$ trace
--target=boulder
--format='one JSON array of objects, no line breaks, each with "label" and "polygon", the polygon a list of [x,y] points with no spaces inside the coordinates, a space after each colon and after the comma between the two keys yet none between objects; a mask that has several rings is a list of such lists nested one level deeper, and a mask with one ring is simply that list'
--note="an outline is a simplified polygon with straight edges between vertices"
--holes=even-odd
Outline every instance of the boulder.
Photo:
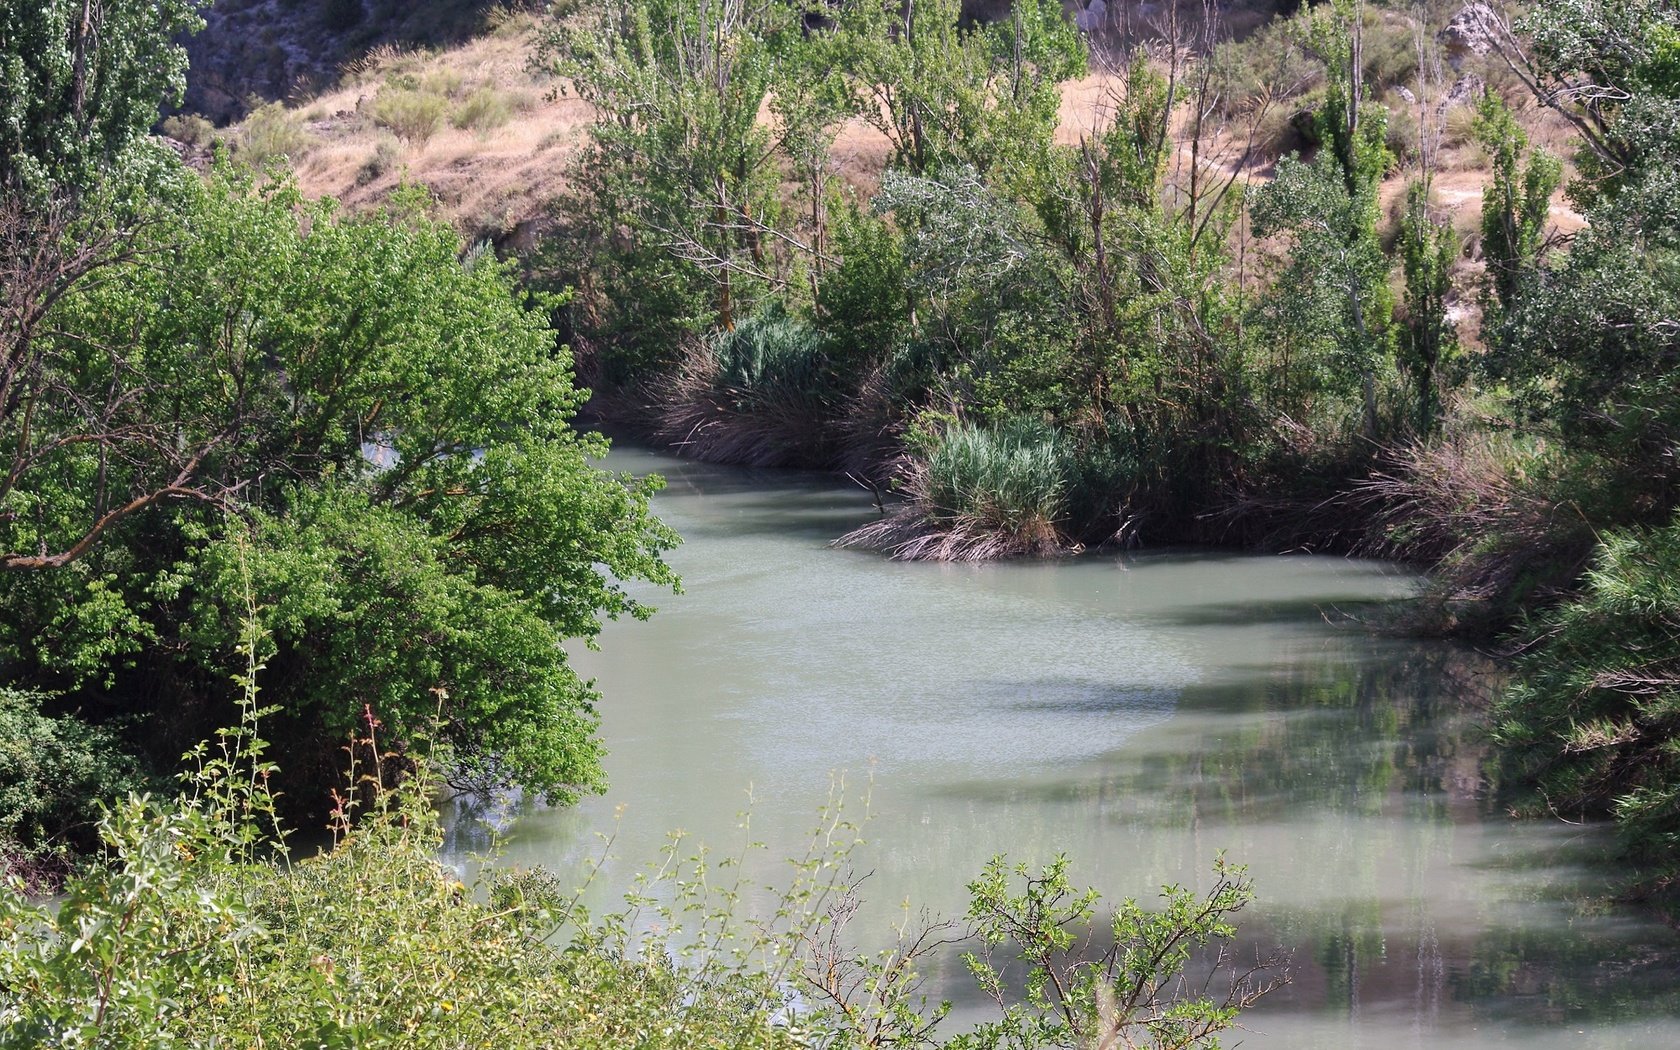
[{"label": "boulder", "polygon": [[1500,17],[1490,5],[1480,2],[1473,2],[1466,5],[1455,14],[1437,36],[1454,68],[1458,67],[1466,55],[1485,56],[1496,50],[1502,31]]}]

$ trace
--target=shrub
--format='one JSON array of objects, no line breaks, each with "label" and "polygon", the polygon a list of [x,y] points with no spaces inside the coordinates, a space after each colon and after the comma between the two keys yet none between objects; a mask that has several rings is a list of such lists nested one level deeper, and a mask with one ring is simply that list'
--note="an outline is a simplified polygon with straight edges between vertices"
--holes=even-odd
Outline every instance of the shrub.
[{"label": "shrub", "polygon": [[161,125],[163,134],[178,141],[197,147],[206,148],[212,145],[215,139],[215,126],[207,119],[197,114],[177,114],[164,119]]},{"label": "shrub", "polygon": [[140,787],[138,764],[121,746],[115,734],[70,716],[52,717],[42,713],[43,695],[0,687],[0,875],[20,874],[34,884],[33,873],[58,869],[72,850],[85,850],[94,844],[99,813],[98,799]]},{"label": "shrub", "polygon": [[395,170],[402,161],[402,148],[399,141],[387,133],[381,133],[373,152],[358,170],[356,179],[357,185],[365,185]]},{"label": "shrub", "polygon": [[447,108],[447,100],[441,95],[417,89],[387,86],[380,91],[373,103],[373,119],[376,125],[387,129],[417,149],[422,149],[442,124]]},{"label": "shrub", "polygon": [[[470,888],[435,859],[442,837],[423,782],[339,809],[331,851],[296,863],[275,835],[262,741],[240,729],[195,752],[202,764],[187,793],[167,805],[130,796],[101,823],[107,859],[70,884],[56,907],[0,887],[0,1048],[48,1046],[497,1046],[503,1050],[722,1047],[774,1050],[813,1046],[935,1046],[947,1006],[928,1008],[917,972],[956,922],[907,929],[883,952],[865,956],[845,943],[845,925],[857,909],[856,888],[841,877],[859,840],[839,798],[823,810],[810,850],[780,887],[750,884],[752,844],[721,863],[683,854],[675,837],[655,875],[636,880],[623,911],[593,921],[556,877],[540,871],[484,872]],[[1163,1050],[1203,1046],[1280,980],[1231,964],[1234,918],[1254,897],[1243,869],[1219,862],[1206,896],[1169,886],[1158,914],[1127,899],[1100,929],[1095,891],[1074,889],[1061,858],[1036,874],[999,857],[971,885],[972,969],[1003,1017],[951,1045],[1007,1045],[1033,1050],[1144,1039]],[[1182,979],[1187,965],[1229,981],[1230,993],[1216,999]],[[993,961],[1018,954],[1029,970],[1022,989]],[[254,718],[254,665],[247,682],[246,718]],[[378,754],[371,736],[353,742],[352,753]],[[741,914],[753,899],[765,904],[758,919]]]},{"label": "shrub", "polygon": [[259,106],[250,113],[240,128],[235,156],[242,164],[254,171],[263,171],[279,161],[294,165],[304,157],[310,142],[296,117],[278,102]]},{"label": "shrub", "polygon": [[829,392],[833,380],[824,362],[822,335],[809,324],[789,314],[778,304],[750,317],[734,330],[720,333],[714,344],[714,353],[718,362],[720,382],[726,387],[746,394],[779,390],[819,399]]},{"label": "shrub", "polygon": [[835,243],[841,262],[826,273],[817,292],[825,330],[831,332],[837,349],[846,360],[861,368],[890,354],[901,342],[909,309],[904,247],[898,232],[889,222],[851,204],[837,212],[834,228]]},{"label": "shrub", "polygon": [[1599,545],[1582,594],[1535,621],[1523,633],[1534,641],[1517,664],[1522,675],[1493,711],[1494,737],[1501,748],[1506,794],[1520,796],[1526,808],[1537,815],[1615,816],[1628,855],[1654,865],[1653,878],[1671,882],[1680,874],[1680,607],[1680,518],[1663,528],[1608,533]]},{"label": "shrub", "polygon": [[458,129],[486,132],[505,126],[513,115],[513,102],[509,97],[492,86],[484,85],[473,92],[456,107],[450,122]]},{"label": "shrub", "polygon": [[706,342],[696,343],[674,377],[657,378],[648,386],[657,421],[654,436],[711,461],[766,466],[832,467],[840,451],[840,436],[835,424],[848,391],[830,361],[824,336],[807,322],[774,305]]},{"label": "shrub", "polygon": [[924,435],[911,454],[901,485],[910,499],[892,515],[841,537],[841,546],[884,546],[894,557],[915,560],[975,560],[1031,553],[1053,553],[1068,548],[1059,526],[1067,505],[1070,456],[1061,437],[1040,419],[1016,416],[989,426],[954,421],[936,436]]}]

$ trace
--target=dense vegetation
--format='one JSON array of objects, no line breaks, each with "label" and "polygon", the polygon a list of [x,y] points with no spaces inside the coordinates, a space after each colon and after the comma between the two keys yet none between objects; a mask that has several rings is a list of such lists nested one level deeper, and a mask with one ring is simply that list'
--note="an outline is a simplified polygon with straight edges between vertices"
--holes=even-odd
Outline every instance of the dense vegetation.
[{"label": "dense vegetation", "polygon": [[[6,32],[8,77],[39,103],[4,143],[4,293],[0,426],[8,464],[0,493],[0,665],[19,692],[6,693],[7,713],[99,763],[113,736],[65,729],[70,714],[109,726],[164,765],[228,718],[235,697],[225,684],[241,621],[256,607],[273,646],[263,686],[275,706],[283,759],[300,807],[323,807],[343,738],[367,709],[377,710],[402,749],[431,749],[437,769],[460,784],[513,783],[560,801],[601,784],[592,689],[569,669],[561,640],[593,636],[603,618],[648,613],[614,579],[676,582],[659,555],[676,541],[646,510],[653,484],[609,476],[588,464],[606,445],[568,426],[580,396],[547,318],[553,302],[520,294],[506,265],[463,245],[413,197],[358,216],[222,169],[202,179],[143,138],[171,81],[156,77],[153,54],[119,45],[91,64],[110,85],[98,92],[56,80],[70,55],[23,45],[62,26],[71,5],[48,5]],[[71,827],[38,820],[17,826],[7,850],[51,851]],[[52,787],[48,773],[21,769],[7,789],[27,795]],[[126,84],[134,99],[101,104]]]},{"label": "dense vegetation", "polygon": [[[593,921],[552,875],[495,873],[470,889],[439,863],[434,777],[477,788],[516,785],[559,802],[602,785],[592,691],[568,666],[562,640],[593,637],[605,616],[648,614],[621,581],[676,585],[661,556],[677,539],[647,513],[654,482],[610,476],[589,464],[607,444],[568,425],[581,396],[548,318],[559,297],[521,295],[506,264],[464,245],[411,194],[356,216],[222,164],[201,178],[144,136],[183,70],[173,33],[192,26],[195,2],[174,5],[38,6],[0,21],[0,59],[11,108],[0,141],[0,440],[10,456],[0,495],[0,666],[14,687],[0,689],[0,837],[8,882],[0,891],[0,1046],[876,1046],[933,1042],[944,1012],[916,996],[918,959],[946,940],[928,932],[877,955],[856,954],[841,936],[852,826],[834,809],[766,916],[747,916],[742,892],[677,855],[616,914]],[[1178,979],[1201,947],[1223,969],[1234,916],[1253,898],[1243,871],[1220,864],[1206,896],[1170,886],[1159,915],[1123,901],[1103,930],[1106,951],[1069,951],[1097,932],[1096,895],[1074,891],[1060,862],[1033,874],[998,861],[973,884],[974,970],[1001,1015],[948,1045],[1047,1047],[1124,1039],[1165,1048],[1205,1046],[1268,986],[1238,974],[1226,999],[1186,992]],[[294,863],[279,803],[295,812],[331,800],[332,848]],[[190,771],[178,795],[142,793],[167,756],[187,749]],[[1002,948],[1027,962],[1023,985],[991,959]],[[286,741],[272,763],[258,721]],[[743,355],[741,367],[762,376],[776,365]],[[73,846],[93,853],[68,878]],[[56,900],[30,897],[63,877]]]},{"label": "dense vegetation", "polygon": [[[560,219],[590,251],[563,274],[580,289],[569,319],[603,393],[596,406],[704,458],[842,468],[898,491],[891,513],[843,540],[913,558],[975,558],[1075,550],[1092,543],[1212,541],[1392,553],[1437,567],[1425,623],[1452,632],[1501,632],[1518,623],[1538,676],[1500,709],[1513,802],[1540,778],[1546,807],[1567,814],[1620,812],[1636,854],[1675,865],[1674,681],[1660,656],[1674,628],[1658,569],[1675,500],[1676,168],[1680,120],[1673,4],[1582,1],[1539,7],[1512,24],[1485,7],[1463,15],[1502,75],[1470,99],[1458,132],[1449,127],[1436,43],[1420,31],[1400,42],[1385,11],[1342,0],[1303,9],[1239,44],[1203,15],[1171,13],[1156,28],[1161,47],[1086,42],[1051,4],[1017,3],[1007,19],[970,25],[955,3],[836,4],[812,32],[797,7],[716,8],[673,0],[626,0],[552,26],[541,56],[598,114]],[[1488,172],[1478,229],[1461,233],[1435,198],[1436,160],[1448,133],[1471,138]],[[867,199],[844,177],[835,137],[861,122],[886,139],[885,167]],[[1059,139],[1058,86],[1095,65],[1108,75],[1095,126]],[[1530,140],[1533,127],[1572,137],[1567,198],[1586,226],[1568,237],[1551,228],[1565,164]],[[1251,162],[1283,141],[1272,104],[1305,106],[1286,124],[1296,143],[1260,178]]]},{"label": "dense vegetation", "polygon": [[[606,442],[570,425],[582,405],[569,344],[596,389],[591,409],[715,460],[846,469],[900,496],[884,518],[841,540],[916,559],[1055,554],[1103,543],[1221,542],[1394,553],[1435,569],[1422,624],[1445,631],[1514,632],[1523,679],[1492,714],[1505,794],[1533,812],[1616,816],[1650,889],[1680,885],[1680,529],[1675,448],[1680,444],[1680,11],[1664,0],[1557,0],[1509,24],[1485,9],[1476,28],[1505,73],[1470,102],[1488,174],[1476,231],[1454,229],[1435,190],[1445,115],[1434,42],[1355,0],[1302,7],[1238,41],[1205,9],[1088,36],[1051,0],[1019,0],[999,20],[972,19],[956,1],[727,4],[620,0],[552,17],[533,60],[595,114],[544,246],[516,264],[467,243],[412,189],[356,212],[304,197],[278,166],[299,132],[280,108],[258,110],[234,164],[193,172],[147,133],[180,91],[200,0],[85,5],[56,0],[0,13],[0,722],[0,846],[8,872],[49,884],[80,850],[103,850],[52,909],[7,896],[0,1017],[19,1044],[531,1042],[781,1045],[808,1035],[847,1046],[930,1038],[938,1018],[910,1002],[915,944],[872,960],[814,956],[809,1014],[784,1000],[790,958],[820,942],[828,882],[798,883],[794,927],[746,934],[760,956],[676,962],[628,918],[594,922],[532,879],[464,890],[431,860],[436,832],[415,785],[431,774],[467,788],[514,784],[558,802],[602,786],[593,694],[560,645],[649,610],[624,583],[677,584],[661,557],[677,539],[648,513],[654,487],[592,467]],[[1109,956],[1069,962],[1061,953],[1095,913],[1056,867],[1016,883],[1001,864],[975,882],[974,932],[993,949],[1009,941],[1039,972],[1010,992],[983,952],[970,964],[1004,1018],[953,1045],[1077,1045],[1137,1022],[1159,1046],[1203,1042],[1248,1001],[1174,1000],[1160,989],[1249,897],[1241,873],[1223,872],[1210,898],[1170,893],[1164,920],[1122,906]],[[417,78],[380,91],[368,114],[394,143],[506,122],[511,104],[491,90],[460,99]],[[286,859],[270,778],[301,814],[338,799],[340,847],[309,863]],[[94,798],[157,785],[172,757],[246,715],[176,802],[134,796],[101,818]],[[1097,124],[1065,134],[1061,88],[1096,67],[1107,74]],[[380,722],[389,748],[369,781],[339,768],[340,743]],[[859,180],[836,143],[859,125],[885,143],[882,168]],[[258,669],[279,764],[266,766],[250,733]],[[1585,224],[1569,237],[1550,229],[1559,187]],[[1532,141],[1538,127],[1567,128],[1573,155],[1556,158]]]}]

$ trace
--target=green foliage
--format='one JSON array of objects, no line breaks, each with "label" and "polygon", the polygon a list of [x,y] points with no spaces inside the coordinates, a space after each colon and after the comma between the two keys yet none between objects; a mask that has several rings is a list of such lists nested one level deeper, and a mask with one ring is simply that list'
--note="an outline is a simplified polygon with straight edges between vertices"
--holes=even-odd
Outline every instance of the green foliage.
[{"label": "green foliage", "polygon": [[837,344],[838,354],[858,374],[896,349],[908,329],[909,307],[904,238],[891,223],[856,206],[847,206],[835,221],[834,246],[841,259],[838,265],[826,273],[818,288],[817,301],[823,325]]},{"label": "green foliage", "polygon": [[928,454],[929,485],[927,495],[937,515],[959,518],[977,518],[1010,533],[1052,532],[1064,506],[1066,479],[1063,457],[1055,431],[1039,420],[1015,416],[988,428],[959,423],[946,429]]},{"label": "green foliage", "polygon": [[1486,261],[1493,296],[1487,307],[1498,316],[1512,309],[1522,287],[1540,263],[1544,234],[1550,211],[1550,197],[1561,181],[1561,164],[1544,151],[1528,152],[1528,137],[1502,99],[1488,91],[1478,103],[1473,133],[1491,160],[1491,180],[1483,192],[1481,225],[1482,253]]},{"label": "green foliage", "polygon": [[578,158],[576,210],[598,250],[584,292],[605,318],[604,333],[617,344],[617,379],[629,378],[654,365],[671,365],[682,339],[714,323],[726,330],[751,309],[767,286],[787,281],[774,255],[780,226],[776,153],[768,130],[757,121],[777,76],[778,55],[798,37],[791,10],[782,4],[718,5],[688,0],[615,0],[577,23],[557,22],[544,35],[537,62],[567,79],[580,98],[596,110],[589,146]]},{"label": "green foliage", "polygon": [[208,119],[196,114],[177,114],[164,119],[160,129],[163,134],[182,142],[202,148],[209,148],[216,140],[216,128]]},{"label": "green foliage", "polygon": [[0,192],[38,194],[85,191],[146,147],[145,137],[165,102],[178,103],[185,83],[186,54],[178,39],[203,27],[200,11],[206,0],[164,0],[154,3],[114,2],[90,6],[73,0],[46,0],[37,3],[7,4],[0,16]]},{"label": "green foliage", "polygon": [[908,559],[975,560],[1019,555],[1059,553],[1069,548],[1058,521],[1066,510],[1071,455],[1059,433],[1039,419],[1016,415],[985,426],[927,413],[912,426],[907,467],[896,482],[908,499],[894,513],[844,536],[841,545],[884,547],[895,557]]},{"label": "green foliage", "polygon": [[310,143],[298,118],[281,103],[276,102],[256,107],[241,125],[234,154],[237,160],[251,171],[264,172],[277,163],[291,166],[302,160]]},{"label": "green foliage", "polygon": [[1408,187],[1398,246],[1405,282],[1404,321],[1399,340],[1400,362],[1412,377],[1417,415],[1416,432],[1428,436],[1437,427],[1439,398],[1437,383],[1442,365],[1455,354],[1457,343],[1455,327],[1447,315],[1447,296],[1452,292],[1452,268],[1458,253],[1458,238],[1449,221],[1437,221],[1430,213],[1428,183],[1414,181]]},{"label": "green foliage", "polygon": [[1290,242],[1288,261],[1273,282],[1273,293],[1261,314],[1276,342],[1303,359],[1301,369],[1285,376],[1282,396],[1306,408],[1321,393],[1343,400],[1358,396],[1367,437],[1378,437],[1378,378],[1393,353],[1392,296],[1388,287],[1389,262],[1378,239],[1379,183],[1393,161],[1386,145],[1386,109],[1365,101],[1357,56],[1361,30],[1353,4],[1339,1],[1316,10],[1303,26],[1304,41],[1327,65],[1327,92],[1315,119],[1323,147],[1310,163],[1291,157],[1279,163],[1274,180],[1258,193],[1253,212],[1254,231],[1261,236],[1286,235]]},{"label": "green foliage", "polygon": [[[470,887],[435,859],[442,836],[422,778],[397,791],[380,790],[382,755],[370,722],[349,749],[374,765],[351,769],[351,781],[372,786],[364,802],[341,798],[329,851],[295,861],[275,817],[266,742],[255,733],[262,630],[252,616],[243,622],[242,724],[195,750],[187,790],[170,803],[130,795],[101,821],[105,855],[50,904],[30,900],[14,884],[0,889],[0,1048],[69,1045],[102,1048],[220,1046],[607,1048],[779,1050],[816,1045],[842,1047],[933,1046],[949,1005],[930,1007],[917,992],[920,969],[954,923],[899,927],[897,942],[876,954],[860,954],[847,943],[858,900],[845,875],[859,840],[840,785],[822,811],[806,855],[790,859],[783,882],[764,887],[751,879],[762,846],[749,844],[719,861],[673,837],[656,869],[636,879],[622,910],[593,918],[555,875],[484,868]],[[1094,1029],[1047,1018],[1026,1028],[1021,1022],[1045,1010],[1044,980],[1030,977],[1029,1003],[1018,1006],[993,953],[1006,943],[1035,965],[1074,979],[1055,1006],[1076,1022],[1091,1017],[1115,1036],[1142,1030],[1159,1047],[1201,1046],[1265,989],[1244,976],[1224,1004],[1171,990],[1167,983],[1204,949],[1233,937],[1230,917],[1253,897],[1241,869],[1218,865],[1216,885],[1204,901],[1171,886],[1157,915],[1127,900],[1110,925],[1119,942],[1103,959],[1045,954],[1044,947],[1090,943],[1096,896],[1081,894],[1071,908],[1062,860],[1014,897],[1000,858],[974,884],[972,918],[981,947],[970,963],[1006,1019],[944,1044],[958,1048],[1001,1045],[1049,1047]]]},{"label": "green foliage", "polygon": [[822,372],[821,335],[777,306],[750,318],[734,330],[721,335],[715,345],[721,381],[732,387],[747,389],[781,386],[807,390],[819,389],[827,379]]},{"label": "green foliage", "polygon": [[1540,618],[1528,631],[1540,641],[1518,661],[1522,677],[1502,698],[1491,716],[1505,767],[1507,793],[1524,796],[1530,812],[1570,817],[1615,815],[1630,856],[1655,865],[1655,876],[1671,876],[1680,869],[1680,688],[1680,523],[1612,534],[1603,537],[1581,594]]},{"label": "green foliage", "polygon": [[504,126],[512,117],[513,105],[508,96],[487,84],[476,89],[461,102],[451,117],[451,122],[456,128],[487,132]]},{"label": "green foliage", "polygon": [[872,0],[847,0],[837,18],[839,65],[851,84],[857,114],[889,139],[894,152],[894,165],[915,176],[936,175],[948,167],[965,166],[983,172],[1029,162],[1051,146],[1058,116],[1060,83],[1085,72],[1086,54],[1080,35],[1054,0],[1024,0],[1011,6],[1008,18],[991,25],[964,24],[959,0],[934,0],[901,7]]},{"label": "green foliage", "polygon": [[47,697],[11,689],[0,689],[0,864],[14,871],[45,865],[74,850],[91,848],[99,814],[96,799],[115,793],[124,793],[142,786],[137,764],[112,731],[88,725],[74,716],[50,716],[43,711]]},{"label": "green foliage", "polygon": [[1672,158],[1680,96],[1680,62],[1675,41],[1680,38],[1680,11],[1665,0],[1564,0],[1528,11],[1517,25],[1533,39],[1522,73],[1540,101],[1564,114],[1580,134],[1576,163],[1583,177],[1570,191],[1583,208],[1617,194],[1623,186],[1655,174]]},{"label": "green foliage", "polygon": [[387,129],[416,149],[421,149],[441,127],[449,108],[449,101],[445,94],[422,88],[388,85],[381,89],[372,104],[372,118],[375,124]]},{"label": "green foliage", "polygon": [[[1555,177],[1553,164],[1531,160],[1521,191],[1500,188],[1493,195],[1500,225],[1510,224],[1515,235],[1495,242],[1518,270],[1497,325],[1489,335],[1493,376],[1512,385],[1520,406],[1574,446],[1604,457],[1631,487],[1651,494],[1644,523],[1662,522],[1673,502],[1661,491],[1669,474],[1666,450],[1680,433],[1671,362],[1680,338],[1671,320],[1680,309],[1680,208],[1676,204],[1680,158],[1680,99],[1660,71],[1666,53],[1662,41],[1680,16],[1668,5],[1641,3],[1614,5],[1572,0],[1546,18],[1531,15],[1540,83],[1568,82],[1572,95],[1601,100],[1575,115],[1592,156],[1571,192],[1587,206],[1588,227],[1576,237],[1567,255],[1546,267],[1532,263],[1544,196]],[[1506,131],[1507,154],[1521,143]],[[1508,178],[1515,179],[1515,159],[1504,165]],[[1497,114],[1489,122],[1497,138]]]},{"label": "green foliage", "polygon": [[17,468],[3,501],[0,660],[14,681],[69,691],[123,713],[152,716],[147,729],[175,747],[227,710],[219,673],[238,640],[240,582],[249,571],[278,646],[269,688],[287,723],[288,767],[315,792],[328,778],[338,735],[372,701],[403,744],[418,747],[434,722],[464,778],[513,780],[557,799],[599,785],[592,690],[570,670],[560,640],[593,637],[604,618],[650,612],[611,578],[676,582],[659,556],[676,538],[648,515],[647,501],[656,484],[605,475],[588,464],[606,445],[567,426],[580,395],[544,316],[514,295],[509,268],[481,255],[462,263],[459,237],[423,216],[412,194],[383,211],[345,218],[330,203],[306,204],[285,184],[259,189],[223,172],[183,200],[181,217],[148,225],[132,261],[107,269],[58,303],[25,399],[32,410],[0,419]]},{"label": "green foliage", "polygon": [[1222,998],[1188,992],[1181,984],[1192,961],[1212,944],[1215,975],[1229,963],[1228,951],[1237,931],[1232,918],[1255,898],[1244,868],[1217,860],[1214,883],[1204,896],[1177,885],[1162,888],[1163,911],[1148,912],[1134,899],[1125,899],[1105,927],[1107,945],[1095,938],[1098,892],[1077,889],[1068,878],[1066,858],[1058,858],[1035,873],[1025,865],[1010,866],[999,856],[970,885],[970,913],[981,948],[964,956],[982,991],[998,1006],[1002,1016],[947,1044],[956,1050],[1110,1047],[1121,1046],[1171,1050],[1219,1047],[1218,1034],[1235,1026],[1240,1012],[1276,986],[1249,973],[1233,972],[1229,992]]},{"label": "green foliage", "polygon": [[1534,37],[1526,76],[1545,102],[1564,113],[1581,133],[1576,162],[1583,176],[1569,191],[1589,220],[1564,256],[1541,257],[1537,246],[1545,201],[1557,179],[1556,164],[1536,157],[1516,182],[1522,139],[1490,102],[1484,114],[1485,136],[1493,145],[1497,179],[1489,195],[1500,314],[1490,333],[1489,371],[1512,388],[1517,407],[1576,458],[1575,485],[1589,492],[1571,507],[1602,538],[1579,595],[1523,626],[1529,652],[1519,662],[1522,678],[1493,713],[1509,793],[1527,795],[1531,811],[1615,816],[1629,856],[1660,881],[1680,869],[1680,776],[1675,666],[1680,657],[1673,585],[1680,562],[1680,528],[1674,524],[1674,446],[1680,435],[1680,397],[1672,365],[1680,340],[1672,319],[1680,315],[1680,81],[1673,74],[1679,14],[1670,3],[1565,0],[1530,12],[1521,25]]}]

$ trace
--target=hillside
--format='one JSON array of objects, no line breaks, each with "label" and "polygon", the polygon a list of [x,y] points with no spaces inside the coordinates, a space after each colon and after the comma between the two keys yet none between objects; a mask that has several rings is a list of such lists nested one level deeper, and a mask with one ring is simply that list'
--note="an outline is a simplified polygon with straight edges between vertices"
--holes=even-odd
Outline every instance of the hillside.
[{"label": "hillside", "polygon": [[[528,249],[546,223],[593,116],[589,107],[569,94],[565,82],[532,69],[538,16],[493,8],[464,20],[459,11],[434,37],[477,23],[481,34],[447,46],[425,47],[401,42],[424,36],[418,12],[373,34],[378,43],[343,65],[332,84],[262,111],[221,133],[256,166],[284,155],[306,193],[362,206],[379,201],[405,182],[425,186],[446,215],[469,239],[489,239],[512,250]],[[1385,183],[1384,198],[1392,207],[1423,148],[1431,148],[1436,200],[1467,238],[1477,227],[1488,160],[1470,134],[1473,97],[1484,83],[1505,91],[1537,142],[1562,154],[1569,130],[1562,120],[1515,92],[1502,63],[1449,28],[1450,17],[1426,28],[1441,45],[1441,66],[1420,78],[1416,58],[1406,53],[1418,28],[1408,16],[1384,11],[1376,26],[1393,67],[1379,91],[1400,129],[1395,134],[1404,162]],[[1295,131],[1313,98],[1310,80],[1260,106],[1238,106],[1203,146],[1200,161],[1222,175],[1236,171],[1244,182],[1264,181],[1280,154],[1306,146]],[[1058,140],[1072,143],[1101,125],[1113,108],[1120,79],[1113,62],[1096,61],[1093,73],[1064,85]],[[839,178],[864,194],[873,190],[890,152],[885,137],[861,120],[851,119],[838,134],[833,152]],[[329,56],[354,52],[364,37],[343,37],[284,67],[325,79]],[[1241,62],[1273,43],[1261,21],[1241,43],[1229,45],[1232,61]],[[1579,229],[1580,218],[1559,192],[1554,198],[1553,222],[1560,235]],[[276,0],[240,12],[223,11],[222,32],[234,33],[235,19],[273,17]],[[216,74],[194,73],[196,98],[215,92]],[[292,20],[278,38],[310,37],[312,23]],[[1175,161],[1177,181],[1184,181],[1191,156],[1186,148]],[[215,37],[205,37],[194,52],[213,50]],[[206,128],[197,140],[202,150],[212,138]]]},{"label": "hillside", "polygon": [[190,63],[188,87],[181,109],[223,124],[243,117],[253,104],[302,98],[337,82],[342,66],[379,47],[435,47],[461,43],[479,33],[510,4],[486,0],[219,0],[204,11],[205,28],[186,41]]}]

